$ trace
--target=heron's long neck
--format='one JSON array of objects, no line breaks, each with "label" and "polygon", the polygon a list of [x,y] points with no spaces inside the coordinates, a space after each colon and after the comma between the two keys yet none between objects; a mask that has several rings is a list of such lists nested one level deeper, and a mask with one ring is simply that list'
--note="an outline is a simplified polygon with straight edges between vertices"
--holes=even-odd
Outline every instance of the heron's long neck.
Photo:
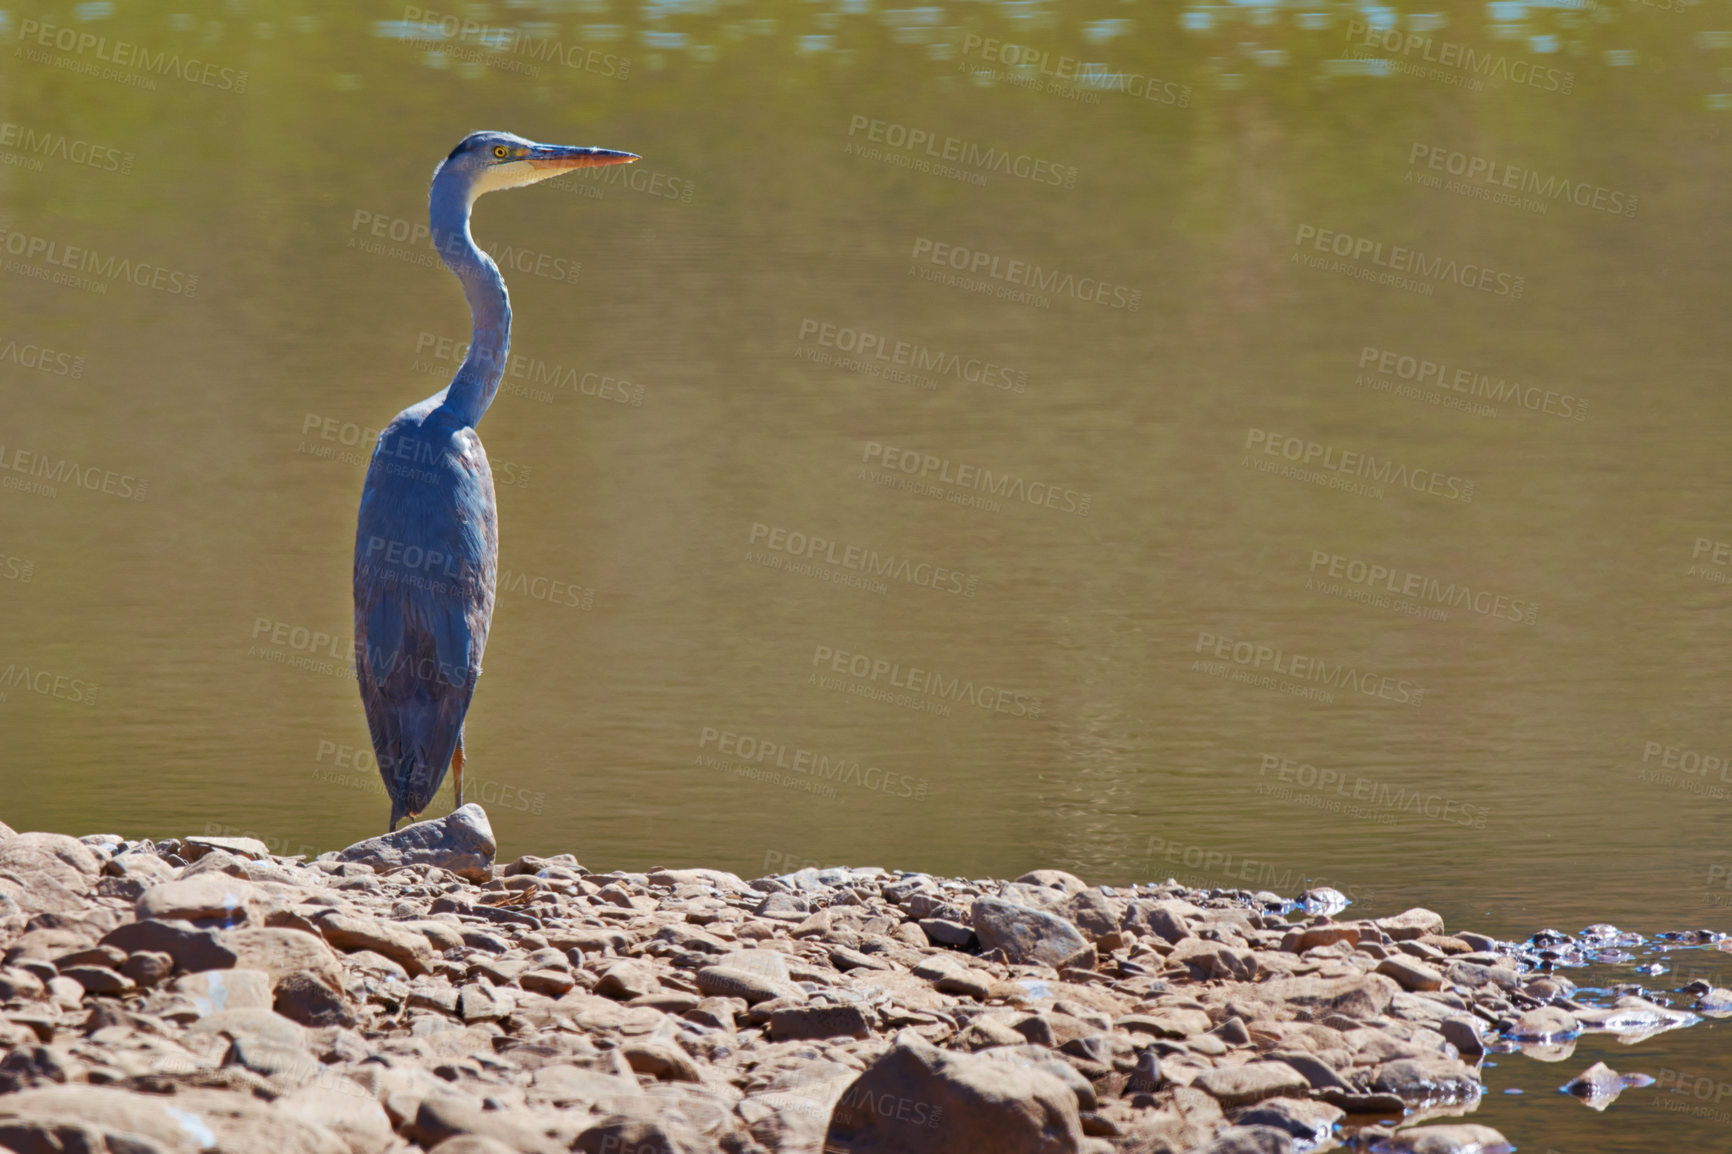
[{"label": "heron's long neck", "polygon": [[476,245],[469,231],[471,199],[468,188],[436,179],[430,195],[430,223],[432,239],[443,260],[461,282],[472,315],[473,333],[467,356],[448,387],[442,407],[470,427],[477,424],[493,399],[504,371],[510,343],[510,309],[506,286],[494,261]]}]

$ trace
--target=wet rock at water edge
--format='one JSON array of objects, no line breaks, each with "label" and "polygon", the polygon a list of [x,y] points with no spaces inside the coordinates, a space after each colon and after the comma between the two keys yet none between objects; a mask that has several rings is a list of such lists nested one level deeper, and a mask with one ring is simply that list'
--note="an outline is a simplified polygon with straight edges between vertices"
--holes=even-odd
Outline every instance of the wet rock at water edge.
[{"label": "wet rock at water edge", "polygon": [[1287,1133],[1295,1146],[1301,1145],[1308,1149],[1326,1145],[1331,1139],[1334,1127],[1344,1116],[1344,1110],[1324,1102],[1294,1097],[1275,1097],[1236,1112],[1233,1116],[1234,1124],[1241,1127],[1256,1126],[1271,1127]]},{"label": "wet rock at water edge", "polygon": [[1570,1012],[1557,1007],[1543,1006],[1524,1012],[1507,1033],[1511,1040],[1525,1042],[1557,1042],[1576,1037],[1581,1031],[1581,1025]]},{"label": "wet rock at water edge", "polygon": [[1459,1054],[1465,1059],[1472,1060],[1486,1053],[1480,1021],[1472,1017],[1456,1016],[1444,1019],[1437,1028],[1446,1041],[1455,1046]]},{"label": "wet rock at water edge", "polygon": [[1393,956],[1379,963],[1375,972],[1392,978],[1406,991],[1434,991],[1442,988],[1444,977],[1438,970],[1414,958],[1403,956]]},{"label": "wet rock at water edge", "polygon": [[1645,1074],[1620,1074],[1600,1061],[1595,1063],[1559,1090],[1571,1095],[1593,1110],[1603,1111],[1614,1102],[1624,1089],[1647,1087],[1654,1084],[1655,1078]]},{"label": "wet rock at water edge", "polygon": [[1370,1154],[1510,1154],[1515,1149],[1498,1131],[1486,1126],[1470,1124],[1422,1125],[1399,1130],[1393,1136],[1374,1142],[1370,1148]]},{"label": "wet rock at water edge", "polygon": [[1445,927],[1443,918],[1434,912],[1420,907],[1414,907],[1398,915],[1377,920],[1375,924],[1388,938],[1397,942],[1414,940],[1430,935],[1441,935]]},{"label": "wet rock at water edge", "polygon": [[263,841],[247,837],[232,837],[201,835],[190,835],[182,840],[183,856],[190,862],[195,862],[215,849],[253,860],[264,860],[270,857],[269,847]]},{"label": "wet rock at water edge", "polygon": [[497,846],[485,813],[480,805],[470,802],[443,818],[419,822],[394,832],[365,840],[333,854],[321,855],[321,859],[366,864],[381,872],[415,864],[436,867],[470,880],[483,883],[490,880]]}]

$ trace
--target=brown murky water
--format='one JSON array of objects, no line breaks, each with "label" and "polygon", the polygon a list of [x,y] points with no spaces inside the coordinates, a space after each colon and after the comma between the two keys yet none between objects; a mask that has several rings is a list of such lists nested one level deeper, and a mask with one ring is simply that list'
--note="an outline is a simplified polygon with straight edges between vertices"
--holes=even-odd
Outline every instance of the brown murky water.
[{"label": "brown murky water", "polygon": [[[0,13],[0,734],[0,815],[13,826],[155,835],[218,827],[307,853],[378,832],[386,816],[348,661],[354,511],[374,430],[450,377],[469,329],[460,294],[419,231],[433,164],[471,128],[639,151],[645,161],[481,201],[474,231],[505,267],[517,319],[512,375],[481,427],[499,486],[503,587],[468,734],[471,783],[508,852],[573,850],[595,868],[702,862],[755,875],[819,861],[998,876],[1055,865],[1107,882],[1159,877],[1283,892],[1332,883],[1373,913],[1422,904],[1506,936],[1603,920],[1642,930],[1730,926],[1732,784],[1727,215],[1732,18],[1707,3],[1450,4],[1424,12],[1298,4],[627,5],[579,2],[422,8],[233,4],[168,15],[91,2]],[[1572,1101],[1489,1099],[1480,1112],[1535,1149],[1642,1150],[1657,1127],[1712,1147],[1732,1120],[1660,1112],[1656,1091],[1588,1120]],[[1646,1061],[1732,1082],[1708,1025],[1644,1047]],[[1503,1069],[1549,1093],[1571,1075],[1508,1058]]]}]

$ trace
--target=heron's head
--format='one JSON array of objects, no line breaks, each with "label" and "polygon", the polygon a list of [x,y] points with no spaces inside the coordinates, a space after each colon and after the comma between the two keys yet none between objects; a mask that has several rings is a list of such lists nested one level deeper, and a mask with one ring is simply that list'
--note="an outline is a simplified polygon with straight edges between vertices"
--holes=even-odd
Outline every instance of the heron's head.
[{"label": "heron's head", "polygon": [[573,169],[634,162],[640,157],[632,153],[592,147],[539,144],[507,132],[481,131],[465,137],[434,172],[434,183],[446,180],[459,182],[468,192],[470,201],[486,192],[526,186]]}]

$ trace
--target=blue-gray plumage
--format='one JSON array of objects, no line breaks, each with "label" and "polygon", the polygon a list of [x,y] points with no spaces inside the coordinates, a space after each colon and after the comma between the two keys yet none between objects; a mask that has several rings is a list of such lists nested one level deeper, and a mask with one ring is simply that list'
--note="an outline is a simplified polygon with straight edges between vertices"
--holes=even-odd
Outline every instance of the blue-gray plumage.
[{"label": "blue-gray plumage", "polygon": [[510,308],[506,288],[495,262],[476,246],[468,226],[474,199],[489,191],[525,186],[575,168],[636,161],[637,155],[603,149],[536,144],[509,133],[480,131],[465,138],[435,170],[428,203],[433,244],[462,285],[473,318],[473,336],[466,358],[448,387],[400,412],[380,434],[366,477],[359,510],[354,571],[356,674],[382,778],[392,804],[389,828],[425,809],[451,767],[456,806],[462,805],[463,726],[479,673],[494,603],[498,543],[495,491],[486,455],[475,429],[498,389],[510,347]]}]

